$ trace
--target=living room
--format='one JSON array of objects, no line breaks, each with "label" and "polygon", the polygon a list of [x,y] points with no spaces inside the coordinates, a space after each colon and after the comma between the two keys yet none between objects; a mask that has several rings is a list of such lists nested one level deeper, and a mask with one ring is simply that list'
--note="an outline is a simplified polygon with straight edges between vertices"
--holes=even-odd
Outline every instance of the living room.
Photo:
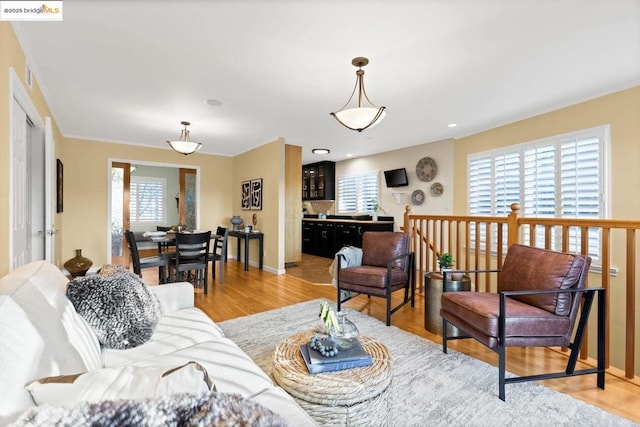
[{"label": "living room", "polygon": [[[228,225],[231,216],[240,214],[246,223],[251,223],[251,214],[240,209],[241,182],[262,177],[264,184],[263,208],[258,213],[259,229],[265,233],[265,271],[278,275],[286,273],[284,249],[287,244],[283,222],[286,208],[282,187],[286,145],[296,143],[293,135],[282,134],[282,138],[265,140],[236,155],[219,155],[203,152],[184,157],[164,147],[138,144],[134,138],[128,145],[61,132],[57,119],[60,114],[52,108],[39,85],[39,75],[35,73],[31,90],[25,90],[40,117],[52,117],[55,157],[64,163],[64,211],[54,215],[55,229],[62,231],[56,238],[54,264],[59,267],[79,248],[98,265],[109,263],[108,190],[108,169],[111,161],[124,160],[196,168],[199,176],[199,228],[209,229],[221,224]],[[416,163],[422,157],[429,156],[436,160],[439,168],[438,179],[444,186],[444,194],[412,209],[418,213],[463,215],[467,213],[468,157],[472,154],[603,125],[610,126],[608,179],[610,219],[635,219],[640,209],[639,189],[640,171],[635,166],[640,156],[640,87],[635,76],[623,83],[600,86],[598,95],[572,102],[578,96],[557,100],[554,107],[529,116],[504,106],[504,115],[491,126],[461,136],[419,140],[411,145],[398,148],[388,145],[388,149],[350,159],[342,158],[337,163],[336,175],[404,167],[408,170],[410,186],[404,191],[398,204],[392,190],[381,188],[380,203],[388,214],[394,216],[397,230],[402,224],[402,216],[412,190],[422,189],[414,171]],[[25,79],[27,63],[33,61],[10,23],[3,21],[0,25],[0,96],[9,100],[14,92],[12,85],[29,86]],[[0,137],[0,146],[3,153],[2,197],[4,209],[0,209],[0,220],[9,226],[13,214],[11,206],[11,135],[5,131]],[[13,269],[11,238],[7,233],[0,241],[0,274],[4,275]],[[388,122],[392,117],[392,104],[376,93],[375,66],[379,61],[373,61],[367,68],[367,88],[373,98],[389,105]],[[0,128],[10,129],[11,117],[9,103],[2,103],[0,110]],[[629,62],[637,63],[638,49],[628,51]],[[171,117],[169,127],[179,131],[177,122],[184,117]],[[340,77],[352,83],[352,69]],[[326,113],[327,125],[341,129]],[[367,145],[366,130],[356,142]],[[251,251],[251,262],[257,264],[257,251]],[[411,64],[397,64],[396,73]],[[313,159],[305,150],[302,161]],[[622,268],[625,261],[616,259],[616,266]],[[415,103],[436,103],[425,98]],[[74,2],[67,2],[70,15]],[[479,104],[473,107],[481,111],[484,107]],[[344,57],[347,66],[351,57]],[[164,139],[173,136],[168,131]]]}]

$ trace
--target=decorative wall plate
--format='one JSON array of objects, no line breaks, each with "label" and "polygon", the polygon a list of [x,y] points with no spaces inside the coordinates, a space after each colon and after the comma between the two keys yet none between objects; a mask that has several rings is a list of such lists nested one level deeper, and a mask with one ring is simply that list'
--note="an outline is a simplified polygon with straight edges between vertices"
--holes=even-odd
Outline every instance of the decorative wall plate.
[{"label": "decorative wall plate", "polygon": [[441,196],[443,193],[443,185],[440,183],[433,183],[430,188],[430,192],[432,196],[437,197]]},{"label": "decorative wall plate", "polygon": [[411,196],[412,203],[415,205],[420,205],[424,202],[425,198],[425,193],[421,190],[414,190]]},{"label": "decorative wall plate", "polygon": [[419,160],[416,166],[416,173],[419,179],[426,182],[430,181],[434,179],[437,173],[438,168],[436,162],[432,158],[428,157],[424,157]]}]

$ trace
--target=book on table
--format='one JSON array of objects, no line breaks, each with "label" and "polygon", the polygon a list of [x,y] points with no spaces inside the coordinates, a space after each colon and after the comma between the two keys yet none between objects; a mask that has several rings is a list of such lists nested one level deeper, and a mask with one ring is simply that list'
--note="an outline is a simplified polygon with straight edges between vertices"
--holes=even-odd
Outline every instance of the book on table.
[{"label": "book on table", "polygon": [[360,367],[368,366],[372,364],[372,358],[366,351],[358,340],[355,340],[353,347],[347,350],[340,351],[335,357],[324,357],[316,350],[312,349],[308,342],[300,345],[301,354],[308,369],[309,373],[313,374],[327,372],[337,371]]}]

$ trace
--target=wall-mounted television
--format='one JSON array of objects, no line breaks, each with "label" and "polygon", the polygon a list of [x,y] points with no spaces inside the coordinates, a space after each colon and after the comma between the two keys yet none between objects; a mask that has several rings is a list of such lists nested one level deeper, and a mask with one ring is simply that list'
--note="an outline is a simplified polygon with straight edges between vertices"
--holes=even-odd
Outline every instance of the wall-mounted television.
[{"label": "wall-mounted television", "polygon": [[405,168],[401,168],[397,169],[389,170],[384,171],[386,186],[389,187],[395,187],[408,186],[408,180],[406,170]]}]

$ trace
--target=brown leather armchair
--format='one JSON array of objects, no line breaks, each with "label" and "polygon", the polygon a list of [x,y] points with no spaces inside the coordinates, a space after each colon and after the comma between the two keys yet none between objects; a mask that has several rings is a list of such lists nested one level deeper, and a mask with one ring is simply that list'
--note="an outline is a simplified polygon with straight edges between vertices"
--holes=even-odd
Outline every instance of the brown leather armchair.
[{"label": "brown leather armchair", "polygon": [[[498,273],[498,293],[478,292],[447,292],[442,294],[440,313],[443,319],[443,350],[446,354],[448,340],[472,337],[499,354],[499,398],[505,401],[505,384],[510,383],[597,373],[597,386],[604,390],[605,297],[603,288],[585,288],[591,258],[575,254],[557,252],[521,245],[512,245],[509,249],[502,268]],[[530,347],[534,346],[558,346],[571,348],[565,372],[505,378],[505,347]],[[587,324],[589,314],[596,292],[598,296],[597,368],[576,370],[575,367]],[[470,336],[447,337],[447,323],[455,325]],[[574,326],[579,317],[579,322],[574,335]]]},{"label": "brown leather armchair", "polygon": [[[366,294],[369,298],[373,296],[386,298],[386,325],[391,326],[391,315],[410,301],[412,308],[415,304],[415,277],[413,269],[414,255],[410,250],[410,236],[401,232],[365,232],[363,236],[362,249],[362,262],[360,266],[342,268],[341,257],[338,257],[337,306],[339,311],[342,303],[349,300],[352,296],[341,299],[345,291],[358,294]],[[404,290],[404,297],[401,303],[392,308],[391,299],[392,292]]]}]

